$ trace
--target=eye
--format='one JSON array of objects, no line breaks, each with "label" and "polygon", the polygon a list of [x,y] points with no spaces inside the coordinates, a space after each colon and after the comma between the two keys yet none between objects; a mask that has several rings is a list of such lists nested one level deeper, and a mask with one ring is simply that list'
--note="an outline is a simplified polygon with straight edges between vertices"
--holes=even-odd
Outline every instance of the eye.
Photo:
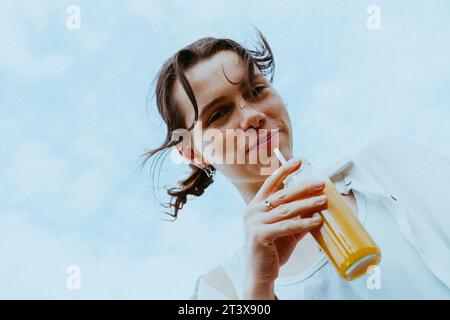
[{"label": "eye", "polygon": [[263,85],[259,84],[261,85],[257,85],[253,87],[253,98],[259,98],[259,97],[267,87],[267,85]]},{"label": "eye", "polygon": [[228,112],[227,108],[223,108],[215,112],[208,118],[208,122],[206,123],[210,124],[216,121],[221,118]]},{"label": "eye", "polygon": [[254,88],[257,93],[259,94],[267,88],[267,86],[263,85],[259,85],[261,86],[257,86]]}]

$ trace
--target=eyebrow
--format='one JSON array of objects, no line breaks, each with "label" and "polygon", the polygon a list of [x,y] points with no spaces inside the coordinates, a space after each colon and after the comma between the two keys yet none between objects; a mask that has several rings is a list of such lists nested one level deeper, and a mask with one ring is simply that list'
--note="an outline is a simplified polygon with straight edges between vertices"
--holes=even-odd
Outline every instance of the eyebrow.
[{"label": "eyebrow", "polygon": [[217,97],[207,104],[205,106],[202,110],[200,114],[199,118],[203,118],[203,117],[207,112],[207,111],[213,107],[217,104],[225,100],[226,98],[226,97],[222,95],[218,97]]}]

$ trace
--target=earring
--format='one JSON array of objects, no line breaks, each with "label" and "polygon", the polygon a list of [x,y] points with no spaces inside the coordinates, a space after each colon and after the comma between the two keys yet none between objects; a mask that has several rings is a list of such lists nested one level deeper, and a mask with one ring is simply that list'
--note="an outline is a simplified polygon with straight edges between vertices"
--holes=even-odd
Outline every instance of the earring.
[{"label": "earring", "polygon": [[245,102],[242,104],[241,104],[239,108],[241,109],[239,110],[243,110],[245,106]]},{"label": "earring", "polygon": [[201,168],[206,174],[209,177],[207,178],[211,178],[215,174],[215,170],[212,169],[214,168],[210,165],[206,166],[205,166]]}]

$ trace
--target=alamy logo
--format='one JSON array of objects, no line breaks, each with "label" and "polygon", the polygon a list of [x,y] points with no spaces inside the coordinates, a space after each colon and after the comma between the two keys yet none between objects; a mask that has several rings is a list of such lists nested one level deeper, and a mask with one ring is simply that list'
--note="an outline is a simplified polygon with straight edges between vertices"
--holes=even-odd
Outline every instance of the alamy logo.
[{"label": "alamy logo", "polygon": [[367,287],[370,291],[375,289],[377,290],[381,289],[381,270],[379,266],[377,265],[372,265],[367,268],[367,272],[365,273],[369,274],[369,275],[366,282]]},{"label": "alamy logo", "polygon": [[69,5],[66,11],[68,15],[66,22],[66,25],[67,29],[72,30],[77,29],[81,29],[81,10],[79,6],[77,5]]},{"label": "alamy logo", "polygon": [[366,25],[369,30],[376,30],[381,29],[381,10],[379,6],[377,5],[370,5],[367,9],[366,11],[369,16],[367,18]]},{"label": "alamy logo", "polygon": [[66,270],[66,272],[68,275],[66,282],[67,289],[70,290],[80,290],[81,288],[81,270],[80,266],[76,265],[69,265]]},{"label": "alamy logo", "polygon": [[[260,171],[261,175],[270,175],[278,166],[278,159],[271,154],[274,148],[279,148],[280,143],[279,138],[279,129],[262,129],[256,130],[252,128],[248,130],[236,129],[229,129],[221,130],[213,128],[203,131],[200,120],[199,125],[195,127],[193,133],[186,129],[180,128],[173,131],[171,137],[171,141],[178,141],[177,146],[188,150],[195,149],[201,151],[199,157],[191,160],[195,165],[201,163],[205,158],[211,165],[220,164],[262,164]],[[176,150],[172,150],[171,160],[176,164],[184,164],[189,161],[180,158],[175,155]],[[192,136],[200,137],[194,145]]]}]

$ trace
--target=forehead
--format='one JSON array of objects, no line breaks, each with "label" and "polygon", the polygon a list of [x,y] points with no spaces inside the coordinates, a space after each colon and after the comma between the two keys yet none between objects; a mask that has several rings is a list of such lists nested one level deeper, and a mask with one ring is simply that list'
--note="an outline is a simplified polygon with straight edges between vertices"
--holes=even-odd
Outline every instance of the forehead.
[{"label": "forehead", "polygon": [[[220,95],[226,95],[230,94],[234,91],[239,90],[238,86],[231,83],[225,78],[225,75],[231,81],[236,83],[239,82],[244,74],[244,64],[239,55],[231,51],[220,51],[209,58],[201,61],[192,67],[185,71],[185,75],[189,81],[193,89],[199,110],[199,114],[205,105]],[[177,80],[174,86],[174,96],[177,103],[184,113],[187,126],[191,125],[194,119],[194,109],[187,95],[179,81]],[[259,70],[255,68],[255,72],[257,75]]]}]

